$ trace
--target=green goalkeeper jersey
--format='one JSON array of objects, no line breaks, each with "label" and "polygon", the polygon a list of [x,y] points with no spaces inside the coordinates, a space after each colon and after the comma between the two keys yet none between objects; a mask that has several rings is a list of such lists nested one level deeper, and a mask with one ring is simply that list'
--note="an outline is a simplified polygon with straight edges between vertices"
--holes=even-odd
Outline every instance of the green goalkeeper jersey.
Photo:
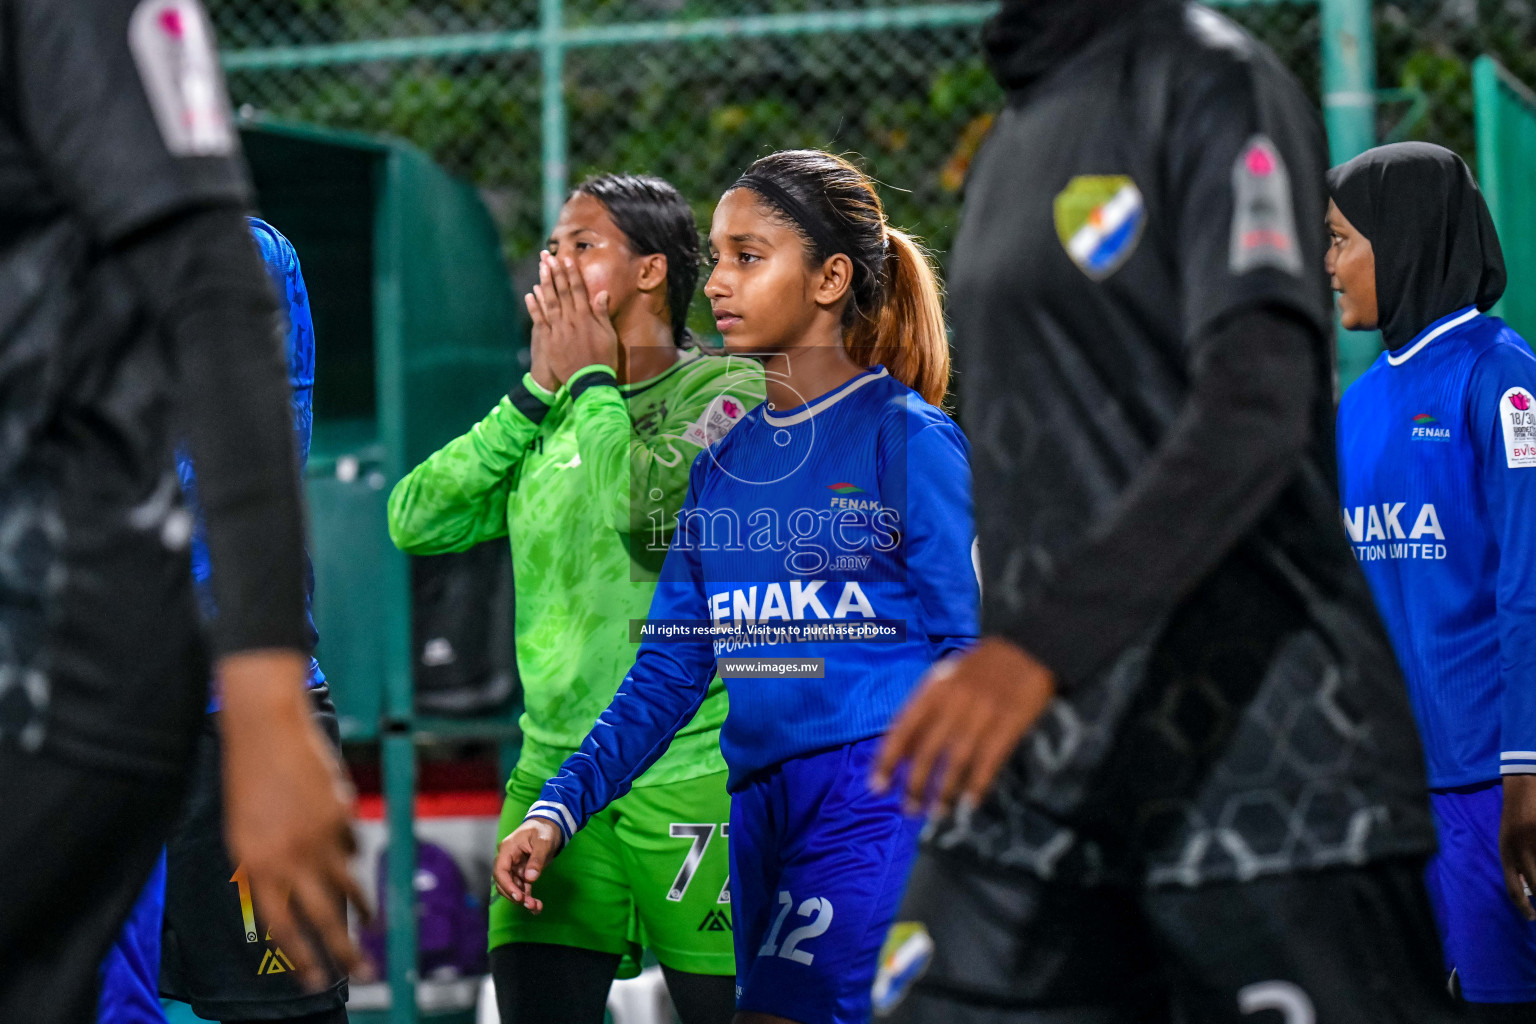
[{"label": "green goalkeeper jersey", "polygon": [[[695,456],[724,434],[765,396],[762,369],[752,360],[707,356],[689,348],[670,369],[646,381],[620,386],[607,366],[584,367],[553,395],[527,376],[484,419],[423,462],[395,486],[388,504],[390,536],[401,550],[422,555],[461,551],[493,538],[510,536],[514,570],[516,653],[524,694],[522,767],[550,777],[580,744],[613,697],[636,655],[629,622],[645,619]],[[724,770],[717,734],[726,713],[725,689],[717,678],[699,711],[637,785],[657,785]]]}]

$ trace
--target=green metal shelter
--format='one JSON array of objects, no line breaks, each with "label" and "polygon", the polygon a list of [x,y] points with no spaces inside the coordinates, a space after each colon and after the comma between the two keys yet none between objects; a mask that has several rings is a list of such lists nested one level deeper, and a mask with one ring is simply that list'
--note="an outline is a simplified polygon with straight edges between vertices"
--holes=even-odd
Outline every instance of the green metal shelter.
[{"label": "green metal shelter", "polygon": [[1536,93],[1491,58],[1484,54],[1474,64],[1474,86],[1478,176],[1504,251],[1508,276],[1507,292],[1494,310],[1529,341],[1536,340]]}]

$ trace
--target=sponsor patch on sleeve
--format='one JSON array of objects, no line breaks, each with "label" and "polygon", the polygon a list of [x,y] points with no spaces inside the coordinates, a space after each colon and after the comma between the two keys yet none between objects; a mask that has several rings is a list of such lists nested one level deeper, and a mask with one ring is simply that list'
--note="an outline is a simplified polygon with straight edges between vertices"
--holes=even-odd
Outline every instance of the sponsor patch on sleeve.
[{"label": "sponsor patch on sleeve", "polygon": [[224,156],[236,151],[236,137],[230,114],[229,103],[209,24],[198,0],[141,0],[129,21],[129,46],[157,125],[168,151],[177,157]]},{"label": "sponsor patch on sleeve", "polygon": [[746,413],[747,408],[741,400],[729,394],[720,394],[708,405],[697,421],[689,425],[682,434],[683,439],[701,448],[707,448],[725,436]]},{"label": "sponsor patch on sleeve", "polygon": [[1256,134],[1247,141],[1234,162],[1231,175],[1234,202],[1228,267],[1233,274],[1243,274],[1261,268],[1271,268],[1299,276],[1304,271],[1295,223],[1294,208],[1288,171],[1276,147],[1264,134]]},{"label": "sponsor patch on sleeve", "polygon": [[1531,389],[1515,387],[1504,391],[1499,403],[1499,415],[1503,431],[1508,468],[1527,468],[1536,466],[1536,400]]}]

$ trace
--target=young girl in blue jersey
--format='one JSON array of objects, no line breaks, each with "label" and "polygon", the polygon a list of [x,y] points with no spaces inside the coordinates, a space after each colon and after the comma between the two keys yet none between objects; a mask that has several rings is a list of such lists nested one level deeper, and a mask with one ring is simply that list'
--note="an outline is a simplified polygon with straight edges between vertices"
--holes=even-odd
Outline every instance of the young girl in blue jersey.
[{"label": "young girl in blue jersey", "polygon": [[1376,148],[1329,172],[1329,267],[1346,328],[1381,329],[1387,348],[1341,399],[1337,437],[1344,522],[1402,664],[1424,745],[1440,848],[1425,873],[1453,983],[1478,1021],[1536,1021],[1536,923],[1526,882],[1536,882],[1536,459],[1536,363],[1525,341],[1502,320],[1485,315],[1504,291],[1506,275],[1494,224],[1468,169],[1456,155],[1435,145],[1408,143]]},{"label": "young girl in blue jersey", "polygon": [[[775,153],[756,162],[718,203],[709,239],[715,265],[706,290],[729,354],[763,360],[769,400],[698,457],[647,623],[674,627],[670,637],[649,633],[618,695],[499,851],[494,874],[503,894],[537,912],[543,905],[532,888],[544,864],[592,814],[626,791],[697,709],[719,664],[731,705],[720,736],[733,796],[730,821],[695,842],[730,841],[731,882],[720,898],[733,915],[739,1023],[866,1021],[878,952],[896,911],[922,823],[892,791],[877,795],[867,784],[881,734],[929,665],[971,644],[978,630],[968,448],[960,429],[939,408],[948,379],[948,347],[936,277],[920,246],[888,224],[871,181],[845,160],[814,150]],[[578,276],[560,275],[555,285],[586,301]]]}]

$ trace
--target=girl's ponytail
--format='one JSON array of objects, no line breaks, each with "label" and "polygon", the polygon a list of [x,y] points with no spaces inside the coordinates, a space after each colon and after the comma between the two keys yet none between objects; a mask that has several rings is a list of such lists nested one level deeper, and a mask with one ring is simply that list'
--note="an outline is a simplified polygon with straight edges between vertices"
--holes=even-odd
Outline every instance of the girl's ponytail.
[{"label": "girl's ponytail", "polygon": [[751,188],[796,227],[805,240],[807,259],[818,266],[835,253],[847,254],[854,267],[853,281],[844,317],[844,345],[853,360],[863,366],[884,365],[892,375],[934,405],[941,404],[948,388],[950,357],[939,282],[929,255],[916,239],[888,225],[873,181],[846,159],[817,150],[780,151],[757,160],[734,186]]},{"label": "girl's ponytail", "polygon": [[950,352],[939,281],[927,252],[915,238],[897,229],[886,227],[887,244],[883,272],[882,300],[874,317],[862,316],[845,337],[845,346],[854,360],[864,366],[883,364],[892,375],[917,392],[930,404],[941,405],[947,391],[950,373]]}]

